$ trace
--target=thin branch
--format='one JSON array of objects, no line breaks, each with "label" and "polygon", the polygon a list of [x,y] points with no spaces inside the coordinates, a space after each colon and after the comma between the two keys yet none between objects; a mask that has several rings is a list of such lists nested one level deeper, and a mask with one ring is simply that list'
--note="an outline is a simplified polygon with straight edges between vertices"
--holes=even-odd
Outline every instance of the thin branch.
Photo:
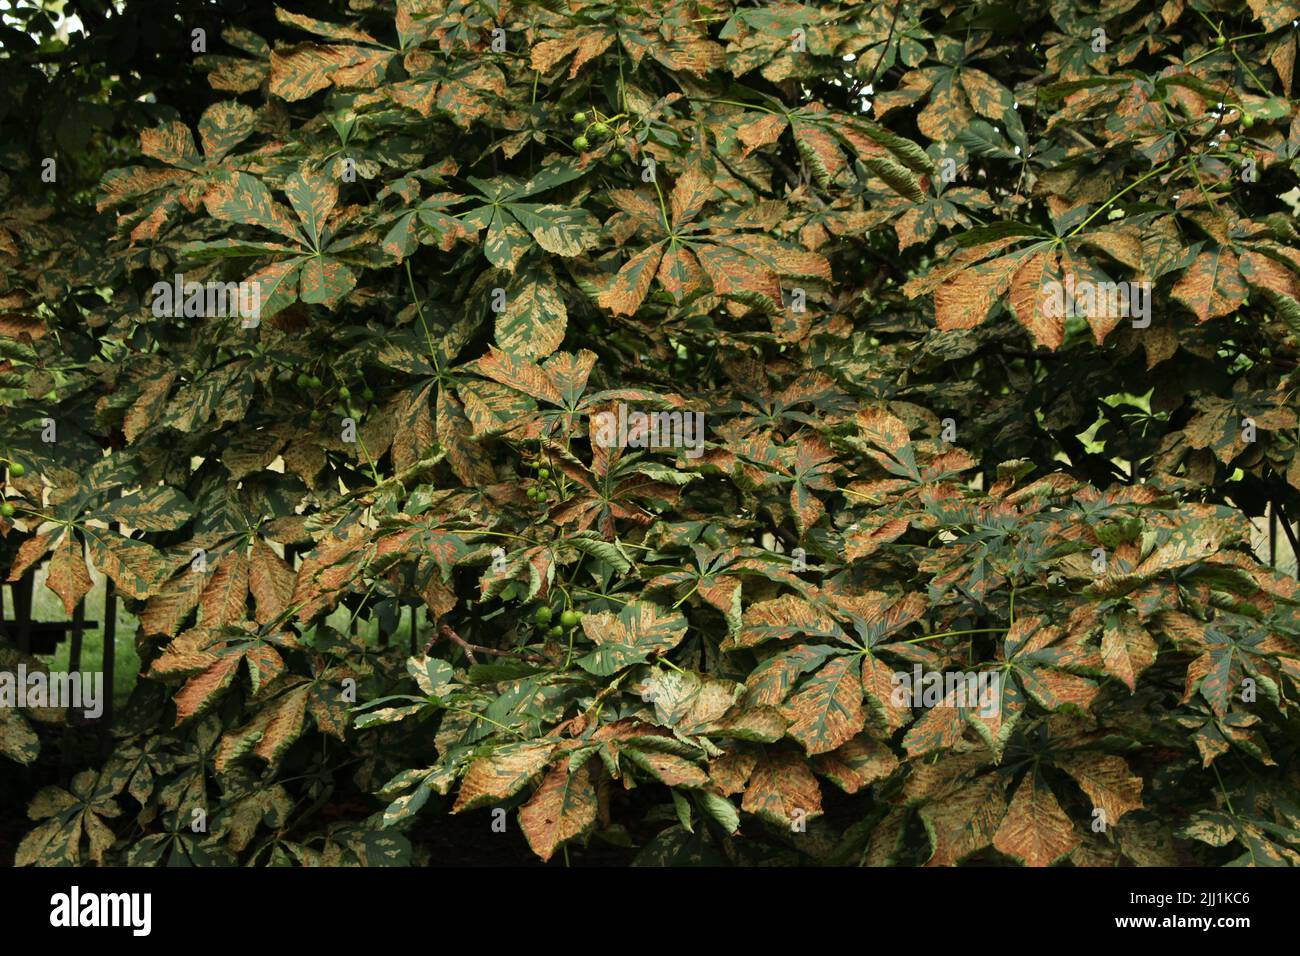
[{"label": "thin branch", "polygon": [[475,652],[500,657],[509,657],[531,663],[551,663],[546,658],[527,652],[504,650],[473,644],[465,640],[453,629],[448,624],[443,624],[438,632],[463,650],[471,664],[478,664]]},{"label": "thin branch", "polygon": [[874,84],[884,58],[887,54],[890,43],[894,34],[898,13],[902,6],[901,0],[897,1],[895,6],[888,33],[879,55],[866,85],[874,90]]}]

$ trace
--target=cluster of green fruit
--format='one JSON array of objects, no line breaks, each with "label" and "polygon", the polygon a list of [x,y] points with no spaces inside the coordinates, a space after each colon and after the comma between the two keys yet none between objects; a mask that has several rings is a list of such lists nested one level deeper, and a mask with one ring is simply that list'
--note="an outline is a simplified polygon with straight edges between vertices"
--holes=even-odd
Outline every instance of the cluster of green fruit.
[{"label": "cluster of green fruit", "polygon": [[[323,386],[323,380],[316,374],[299,373],[295,380],[297,387],[303,390],[320,390]],[[337,390],[337,399],[346,405],[348,414],[356,419],[360,415],[359,411],[346,404],[354,396],[352,391],[346,384],[340,384]],[[375,392],[367,385],[359,395],[367,404],[375,399]],[[318,409],[313,409],[310,416],[313,422],[318,421],[322,418],[322,412]]]},{"label": "cluster of green fruit", "polygon": [[554,638],[561,637],[566,631],[570,631],[577,627],[583,617],[582,612],[569,608],[565,609],[560,615],[558,624],[551,625],[554,615],[553,610],[548,606],[542,605],[534,612],[534,622],[541,628],[547,628],[546,632],[549,637]]},{"label": "cluster of green fruit", "polygon": [[[527,489],[525,493],[528,497],[540,503],[549,500],[549,493],[547,489],[539,484]],[[546,482],[550,477],[551,473],[548,467],[535,465],[537,472],[537,478],[539,482]]]},{"label": "cluster of green fruit", "polygon": [[[587,150],[592,144],[587,134],[588,132],[598,137],[606,136],[611,133],[611,128],[605,120],[598,119],[588,124],[589,117],[586,112],[579,111],[572,114],[571,120],[576,125],[585,126],[584,132],[576,136],[572,141],[573,148],[580,152]],[[607,158],[612,165],[621,165],[624,161],[624,153],[616,150]]]},{"label": "cluster of green fruit", "polygon": [[[9,461],[8,466],[9,474],[11,479],[16,479],[21,478],[26,474],[25,466],[18,462]],[[15,513],[15,506],[11,503],[6,501],[0,504],[0,516],[7,518],[11,518]]]}]

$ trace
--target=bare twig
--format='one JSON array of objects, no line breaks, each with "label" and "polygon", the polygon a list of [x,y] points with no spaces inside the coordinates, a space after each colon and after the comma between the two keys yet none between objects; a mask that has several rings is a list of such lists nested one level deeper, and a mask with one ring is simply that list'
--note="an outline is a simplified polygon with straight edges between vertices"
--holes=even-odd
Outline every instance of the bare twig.
[{"label": "bare twig", "polygon": [[439,634],[445,637],[463,650],[471,664],[478,664],[475,652],[500,657],[509,657],[532,663],[550,663],[546,658],[526,652],[499,649],[473,644],[465,640],[453,629],[448,624],[443,624],[439,630]]}]

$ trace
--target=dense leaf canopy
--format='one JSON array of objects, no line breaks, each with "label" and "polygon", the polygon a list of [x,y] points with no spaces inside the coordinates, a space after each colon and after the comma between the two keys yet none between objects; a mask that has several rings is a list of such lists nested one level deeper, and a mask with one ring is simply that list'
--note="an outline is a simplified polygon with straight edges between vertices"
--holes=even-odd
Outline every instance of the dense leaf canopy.
[{"label": "dense leaf canopy", "polygon": [[[1294,705],[1300,688],[1300,588],[1257,548],[1251,519],[1272,515],[1284,564],[1300,504],[1296,368],[1300,345],[1300,246],[1292,203],[1300,140],[1293,90],[1300,4],[1284,0],[823,3],[393,0],[180,5],[167,15],[129,0],[120,14],[69,1],[85,32],[59,33],[36,6],[3,13],[0,96],[0,440],[13,516],[0,518],[0,564],[10,581],[39,566],[70,614],[102,571],[136,613],[142,672],[106,759],[34,794],[17,862],[422,863],[446,814],[473,816],[487,835],[496,809],[542,861],[605,843],[647,862],[1298,864],[1300,782]],[[40,763],[49,715],[0,708],[0,765]],[[936,700],[899,701],[899,676],[925,672],[994,677],[995,706],[962,699],[950,681]],[[391,636],[407,613],[411,642],[370,639],[358,619]]]}]

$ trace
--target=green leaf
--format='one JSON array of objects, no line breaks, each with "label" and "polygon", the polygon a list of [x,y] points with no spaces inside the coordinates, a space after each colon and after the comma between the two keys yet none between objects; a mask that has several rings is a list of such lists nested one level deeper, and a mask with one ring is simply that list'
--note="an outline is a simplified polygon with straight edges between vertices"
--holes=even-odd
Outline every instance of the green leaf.
[{"label": "green leaf", "polygon": [[685,635],[687,628],[686,618],[678,611],[664,609],[650,602],[636,601],[625,606],[617,615],[607,612],[586,614],[582,620],[582,628],[588,638],[596,644],[598,648],[576,661],[579,666],[596,676],[611,676],[628,665],[646,662],[651,654],[661,654],[675,647]]}]

